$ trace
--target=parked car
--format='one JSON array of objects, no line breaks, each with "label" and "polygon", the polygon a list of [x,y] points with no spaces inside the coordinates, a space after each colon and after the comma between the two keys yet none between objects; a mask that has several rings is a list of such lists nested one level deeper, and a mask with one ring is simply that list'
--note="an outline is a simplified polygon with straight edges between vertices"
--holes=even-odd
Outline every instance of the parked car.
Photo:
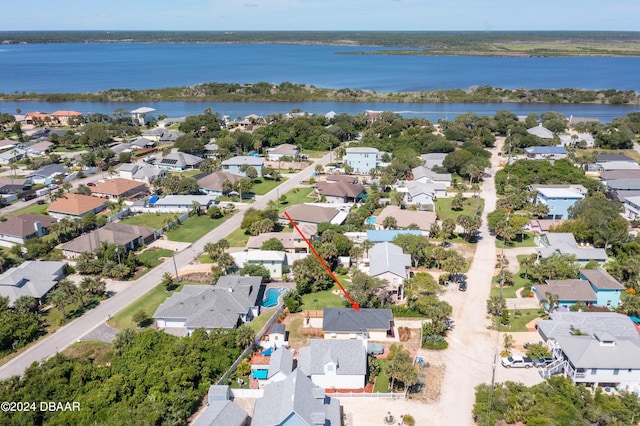
[{"label": "parked car", "polygon": [[502,358],[501,363],[506,368],[530,368],[534,366],[533,362],[530,358],[516,355],[511,356]]},{"label": "parked car", "polygon": [[36,198],[38,196],[34,193],[32,193],[30,194],[24,195],[22,199],[23,202],[26,201],[32,200]]},{"label": "parked car", "polygon": [[533,360],[533,363],[535,367],[544,367],[552,363],[555,360],[551,357],[544,357],[542,358],[541,358]]},{"label": "parked car", "polygon": [[86,185],[90,187],[95,187],[96,185],[96,184],[92,182],[88,182]]},{"label": "parked car", "polygon": [[47,185],[47,188],[51,190],[53,190],[58,189],[59,185],[55,184],[52,183],[52,184]]},{"label": "parked car", "polygon": [[463,292],[467,290],[467,285],[466,281],[463,281],[459,283],[459,288],[458,286],[459,291],[463,291]]}]

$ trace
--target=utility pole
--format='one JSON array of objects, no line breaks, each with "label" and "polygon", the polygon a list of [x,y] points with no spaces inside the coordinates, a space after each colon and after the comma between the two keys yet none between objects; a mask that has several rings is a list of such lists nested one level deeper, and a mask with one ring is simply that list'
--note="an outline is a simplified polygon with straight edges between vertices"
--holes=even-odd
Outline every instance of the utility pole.
[{"label": "utility pole", "polygon": [[179,276],[176,262],[175,257],[175,252],[177,252],[177,248],[173,254],[172,255],[174,268],[175,272],[176,280],[178,283],[180,280]]}]

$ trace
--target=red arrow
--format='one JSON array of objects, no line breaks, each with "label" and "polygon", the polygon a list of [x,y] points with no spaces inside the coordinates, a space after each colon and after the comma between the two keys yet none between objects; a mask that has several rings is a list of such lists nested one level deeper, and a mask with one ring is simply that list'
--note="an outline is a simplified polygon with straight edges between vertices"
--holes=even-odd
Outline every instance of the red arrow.
[{"label": "red arrow", "polygon": [[359,311],[359,304],[353,300],[326,263],[320,256],[308,239],[302,233],[295,222],[291,218],[285,210],[284,214],[299,234],[304,240],[331,277],[336,283],[342,291],[346,297],[351,303],[354,310]]}]

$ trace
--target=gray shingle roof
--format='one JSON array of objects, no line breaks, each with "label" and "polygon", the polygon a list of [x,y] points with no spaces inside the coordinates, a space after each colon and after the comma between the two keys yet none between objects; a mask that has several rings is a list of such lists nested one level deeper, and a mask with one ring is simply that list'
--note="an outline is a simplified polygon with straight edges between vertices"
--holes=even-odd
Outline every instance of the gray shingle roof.
[{"label": "gray shingle roof", "polygon": [[239,315],[247,312],[251,307],[258,306],[262,298],[263,288],[260,277],[222,276],[215,286],[185,286],[181,292],[173,295],[159,306],[153,316],[155,318],[172,318],[185,319],[185,327],[190,328],[234,328],[238,321]]},{"label": "gray shingle roof", "polygon": [[281,347],[272,352],[270,359],[268,370],[268,378],[271,378],[280,372],[288,376],[293,370],[293,354],[287,348]]},{"label": "gray shingle roof", "polygon": [[36,298],[42,298],[50,289],[54,287],[67,262],[45,261],[26,261],[17,267],[9,269],[0,275],[0,296],[8,296],[11,304],[21,296],[26,295]]},{"label": "gray shingle roof", "polygon": [[369,250],[370,265],[369,274],[373,277],[389,272],[404,278],[408,277],[406,268],[411,267],[411,258],[409,254],[404,254],[402,248],[390,242],[383,242],[375,245]]},{"label": "gray shingle roof", "polygon": [[557,295],[560,302],[570,301],[597,302],[597,297],[590,284],[586,280],[572,279],[567,280],[548,280],[546,284],[535,285],[535,287],[539,294],[543,297],[548,293]]},{"label": "gray shingle roof", "polygon": [[[286,419],[297,425],[322,425],[331,426],[340,424],[340,409],[338,401],[327,397],[304,374],[301,370],[297,369],[284,380],[279,382],[268,384],[265,388],[263,397],[257,400],[252,420],[252,426],[270,426],[283,424]],[[320,418],[324,418],[324,422],[319,422]]]},{"label": "gray shingle roof", "polygon": [[[334,208],[317,206],[305,204],[299,204],[286,208],[285,210],[294,221],[299,222],[313,223],[317,224],[325,222],[329,222],[338,214],[338,210]],[[280,215],[280,219],[288,220],[284,214]]]},{"label": "gray shingle roof", "polygon": [[390,309],[379,309],[363,308],[358,311],[350,308],[325,308],[323,315],[323,330],[325,333],[329,332],[347,332],[360,333],[366,330],[388,330],[392,327],[393,315]]},{"label": "gray shingle roof", "polygon": [[241,165],[256,166],[260,166],[264,165],[264,158],[260,157],[246,156],[237,156],[230,159],[226,160],[221,163],[223,166],[226,165],[232,166],[235,165],[243,166]]},{"label": "gray shingle roof", "polygon": [[544,245],[544,247],[537,248],[539,253],[543,258],[549,257],[555,253],[567,254],[571,254],[575,255],[578,261],[591,260],[605,261],[609,258],[604,249],[587,247],[579,247],[572,233],[548,233],[541,236],[541,241]]},{"label": "gray shingle roof", "polygon": [[298,368],[302,370],[306,375],[321,375],[325,374],[325,365],[330,362],[336,364],[335,375],[365,375],[367,367],[367,349],[363,340],[337,340],[311,339],[308,347],[300,349],[300,356],[298,362]]},{"label": "gray shingle roof", "polygon": [[192,424],[192,426],[213,426],[217,425],[224,426],[245,426],[248,415],[243,409],[236,405],[232,401],[226,400],[224,401],[218,401],[210,402],[205,411]]},{"label": "gray shingle roof", "polygon": [[183,166],[194,166],[204,161],[204,159],[187,153],[179,152],[172,152],[162,159],[159,163],[160,165]]},{"label": "gray shingle roof", "polygon": [[584,276],[590,283],[598,289],[617,290],[623,290],[624,286],[619,283],[619,282],[603,269],[593,269],[589,270],[585,269],[584,270],[580,270],[580,274]]},{"label": "gray shingle roof", "polygon": [[419,166],[412,169],[412,174],[415,180],[425,178],[435,181],[451,182],[452,178],[451,174],[447,173],[438,173],[434,172],[429,168],[425,166]]}]

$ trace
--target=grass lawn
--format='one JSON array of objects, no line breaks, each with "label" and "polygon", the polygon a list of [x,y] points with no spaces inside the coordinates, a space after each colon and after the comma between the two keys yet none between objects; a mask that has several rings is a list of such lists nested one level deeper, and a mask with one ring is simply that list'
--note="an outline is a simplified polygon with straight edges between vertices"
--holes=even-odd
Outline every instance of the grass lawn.
[{"label": "grass lawn", "polygon": [[516,239],[508,243],[506,243],[498,238],[496,238],[496,247],[501,248],[506,248],[529,247],[536,247],[534,239],[534,234],[530,232],[525,232],[525,233],[518,235]]},{"label": "grass lawn", "polygon": [[250,328],[256,333],[258,333],[266,323],[270,319],[274,312],[275,308],[266,309],[268,308],[263,308],[263,309],[259,316],[253,320],[249,324]]},{"label": "grass lawn", "polygon": [[11,211],[10,216],[16,216],[24,214],[32,214],[47,215],[47,210],[48,204],[40,204],[34,203],[34,204],[12,212]]},{"label": "grass lawn", "polygon": [[178,283],[177,287],[172,292],[166,292],[164,287],[160,285],[157,286],[136,301],[128,305],[122,310],[112,317],[108,322],[110,326],[119,329],[131,328],[136,329],[137,325],[132,318],[134,314],[138,309],[143,309],[150,317],[154,313],[162,302],[173,294],[180,291],[185,284],[183,283]]},{"label": "grass lawn", "polygon": [[311,150],[310,150],[305,149],[301,150],[300,154],[304,154],[308,155],[309,158],[320,158],[327,154],[328,152],[329,151],[325,151]]},{"label": "grass lawn", "polygon": [[289,342],[298,342],[305,341],[306,337],[301,332],[303,325],[303,319],[302,317],[296,318],[292,320],[288,328],[289,330]]},{"label": "grass lawn", "polygon": [[301,204],[307,202],[313,202],[317,200],[315,197],[309,197],[313,190],[313,188],[295,188],[287,193],[286,192],[287,202],[280,205],[279,211],[282,212],[286,208],[292,205]]},{"label": "grass lawn", "polygon": [[386,359],[378,359],[381,369],[381,373],[377,376],[374,387],[373,392],[388,393],[389,391],[389,379],[384,372],[386,365]]},{"label": "grass lawn", "polygon": [[484,207],[484,200],[480,198],[465,198],[463,209],[460,211],[455,211],[451,209],[451,205],[454,198],[450,197],[451,198],[438,198],[436,201],[436,212],[439,219],[442,220],[449,218],[456,220],[458,216],[463,214],[470,215],[475,215],[477,211],[482,211]]},{"label": "grass lawn", "polygon": [[[524,275],[524,271],[521,267],[520,269],[514,276],[514,286],[507,286],[503,287],[503,298],[516,298],[516,291],[524,287],[529,286],[533,284],[530,279],[526,279],[520,275]],[[500,296],[499,281],[499,277],[493,277],[493,285],[490,292],[490,296]],[[526,254],[517,256],[519,261],[523,258],[528,257]]]},{"label": "grass lawn", "polygon": [[232,215],[227,215],[218,219],[212,219],[206,215],[200,216],[192,216],[185,220],[182,224],[167,231],[167,237],[170,241],[189,242],[194,242],[225,221]]},{"label": "grass lawn", "polygon": [[261,178],[257,178],[253,181],[254,183],[251,191],[256,195],[263,195],[267,193],[281,184],[287,179],[283,178],[278,181],[267,179]]},{"label": "grass lawn", "polygon": [[74,357],[90,357],[96,364],[101,365],[106,363],[112,361],[114,353],[112,344],[104,342],[94,341],[83,341],[75,343],[63,351],[67,356]]},{"label": "grass lawn", "polygon": [[173,221],[176,215],[170,214],[151,213],[149,214],[140,214],[132,216],[127,217],[121,220],[121,222],[126,224],[144,226],[149,227],[155,229],[159,229],[167,225],[167,219],[169,218]]},{"label": "grass lawn", "polygon": [[173,252],[168,249],[157,248],[153,248],[142,252],[144,253],[137,254],[137,259],[142,263],[146,265],[150,269],[154,268],[162,263],[161,257],[168,258],[172,256]]},{"label": "grass lawn", "polygon": [[[344,308],[345,306],[343,297],[339,294],[331,293],[336,290],[340,290],[338,286],[334,284],[334,285],[331,289],[315,293],[306,294],[302,296],[303,310],[321,310],[326,307],[335,308]],[[344,287],[345,284],[345,276],[340,276],[339,279]]]},{"label": "grass lawn", "polygon": [[539,313],[539,309],[518,309],[519,315],[515,317],[514,310],[509,310],[511,321],[509,325],[505,326],[501,324],[498,319],[498,331],[505,332],[524,332],[529,331],[525,325],[536,318],[542,318]]},{"label": "grass lawn", "polygon": [[198,169],[192,169],[190,170],[186,170],[178,172],[179,171],[171,172],[169,173],[174,174],[181,176],[188,177],[192,177],[204,173]]},{"label": "grass lawn", "polygon": [[247,243],[250,236],[246,231],[240,228],[239,227],[225,238],[229,243],[231,247],[245,247]]}]

